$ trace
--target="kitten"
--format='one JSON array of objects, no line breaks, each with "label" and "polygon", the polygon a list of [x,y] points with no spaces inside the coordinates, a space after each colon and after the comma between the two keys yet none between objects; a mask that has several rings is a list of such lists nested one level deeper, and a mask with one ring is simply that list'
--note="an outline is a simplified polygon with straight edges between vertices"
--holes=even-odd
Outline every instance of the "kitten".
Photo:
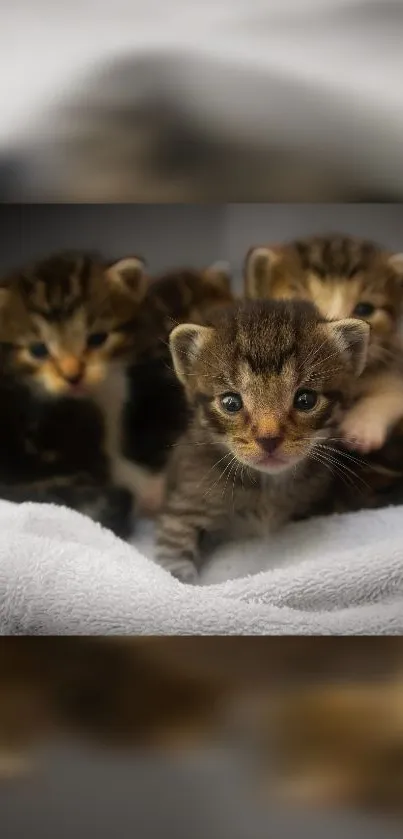
[{"label": "kitten", "polygon": [[187,427],[189,410],[183,389],[174,372],[168,343],[171,330],[180,322],[190,321],[203,324],[209,312],[232,302],[231,281],[227,266],[222,263],[216,263],[202,271],[187,269],[175,270],[152,281],[149,285],[136,319],[136,361],[128,370],[128,396],[124,416],[124,450],[127,457],[136,462],[138,470],[143,470],[142,498],[149,512],[157,512],[163,501],[165,482],[164,473],[172,447]]},{"label": "kitten", "polygon": [[340,430],[347,444],[359,451],[364,452],[380,449],[386,441],[389,432],[403,417],[403,355],[398,330],[403,298],[403,255],[390,254],[372,242],[344,236],[325,236],[297,240],[275,248],[259,247],[251,249],[247,255],[245,267],[245,293],[248,298],[299,298],[313,301],[325,318],[357,317],[369,323],[371,328],[367,368],[358,381],[356,403],[341,422]]},{"label": "kitten", "polygon": [[175,451],[170,466],[167,498],[157,528],[157,560],[182,580],[195,581],[200,537],[204,534],[266,535],[288,520],[307,513],[329,486],[331,475],[326,466],[327,453],[324,441],[350,399],[366,361],[369,326],[360,320],[325,321],[312,304],[304,302],[251,301],[236,304],[212,316],[209,327],[183,323],[172,331],[170,345],[177,376],[182,381],[193,410],[192,422]]},{"label": "kitten", "polygon": [[129,534],[132,501],[131,488],[125,489],[125,460],[120,454],[120,417],[125,396],[125,367],[131,360],[135,335],[132,324],[147,284],[143,263],[137,258],[124,259],[110,266],[98,258],[80,254],[60,253],[4,278],[0,287],[0,385],[2,409],[0,417],[0,467],[1,497],[16,501],[44,501],[66,504],[84,512],[122,535]]}]

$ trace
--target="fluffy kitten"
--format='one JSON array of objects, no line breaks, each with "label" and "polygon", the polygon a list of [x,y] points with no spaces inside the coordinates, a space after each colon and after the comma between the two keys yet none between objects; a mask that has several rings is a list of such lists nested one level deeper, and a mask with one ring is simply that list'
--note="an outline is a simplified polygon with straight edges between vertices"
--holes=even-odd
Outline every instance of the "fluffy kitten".
[{"label": "fluffy kitten", "polygon": [[172,457],[167,501],[159,521],[157,536],[157,560],[184,581],[195,580],[200,535],[218,533],[267,534],[288,520],[307,513],[328,487],[332,477],[326,466],[327,450],[324,441],[348,404],[366,360],[369,325],[356,319],[326,322],[312,304],[302,302],[256,301],[235,304],[212,317],[210,326],[180,325],[172,331],[170,342],[176,373],[183,384],[193,409],[193,420]]},{"label": "fluffy kitten", "polygon": [[48,258],[3,279],[0,288],[0,385],[2,409],[0,416],[0,465],[1,497],[17,501],[46,501],[65,504],[83,511],[122,535],[127,535],[131,512],[131,494],[125,488],[125,463],[120,454],[120,436],[119,423],[125,391],[124,370],[130,360],[135,336],[132,325],[147,284],[142,262],[136,258],[125,259],[108,266],[100,259],[80,254],[62,253]]},{"label": "fluffy kitten", "polygon": [[[0,347],[3,375],[0,381],[4,404],[0,425],[4,451],[0,473],[3,484],[1,495],[11,500],[55,501],[79,509],[108,524],[113,520],[115,507],[121,510],[122,524],[114,528],[123,535],[123,520],[127,520],[133,494],[144,512],[153,513],[161,504],[164,489],[163,472],[170,447],[187,423],[187,411],[182,390],[173,372],[168,346],[169,332],[174,324],[190,318],[202,323],[204,310],[231,301],[230,280],[221,264],[202,271],[180,270],[155,281],[147,279],[142,261],[137,258],[124,259],[111,266],[95,256],[62,253],[51,257],[5,280],[0,291]],[[99,491],[98,485],[110,480],[118,486]],[[161,403],[166,403],[161,416]]]},{"label": "fluffy kitten", "polygon": [[399,319],[402,312],[403,290],[403,255],[391,254],[371,242],[344,236],[310,237],[273,248],[257,247],[250,250],[245,263],[245,293],[249,298],[300,298],[313,301],[325,318],[357,317],[369,323],[371,328],[367,368],[358,381],[356,404],[343,420],[340,429],[346,443],[363,452],[380,449],[385,442],[389,432],[403,416],[403,355],[398,330]]}]

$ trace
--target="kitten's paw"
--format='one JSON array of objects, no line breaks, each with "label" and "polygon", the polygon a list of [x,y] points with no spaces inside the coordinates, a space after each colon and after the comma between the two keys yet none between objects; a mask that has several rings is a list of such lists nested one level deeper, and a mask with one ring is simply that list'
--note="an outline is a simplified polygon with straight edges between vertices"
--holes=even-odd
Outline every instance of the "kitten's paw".
[{"label": "kitten's paw", "polygon": [[162,507],[165,495],[165,475],[158,474],[154,475],[150,474],[145,476],[137,495],[139,510],[143,515],[150,517],[155,517]]},{"label": "kitten's paw", "polygon": [[380,417],[376,415],[369,416],[367,412],[362,413],[358,410],[347,415],[341,425],[341,431],[347,447],[364,453],[373,451],[379,449],[384,445],[387,435],[387,430],[384,423]]},{"label": "kitten's paw", "polygon": [[162,559],[159,563],[177,579],[182,582],[188,584],[196,584],[198,581],[198,573],[194,564],[191,560],[183,558],[178,558],[176,561],[171,559],[167,560]]},{"label": "kitten's paw", "polygon": [[138,505],[138,512],[143,515],[153,517],[160,511],[165,495],[165,475],[160,473],[156,474],[151,473],[146,469],[139,465],[126,459],[120,458],[114,465],[113,472],[114,482],[129,489],[135,498]]}]

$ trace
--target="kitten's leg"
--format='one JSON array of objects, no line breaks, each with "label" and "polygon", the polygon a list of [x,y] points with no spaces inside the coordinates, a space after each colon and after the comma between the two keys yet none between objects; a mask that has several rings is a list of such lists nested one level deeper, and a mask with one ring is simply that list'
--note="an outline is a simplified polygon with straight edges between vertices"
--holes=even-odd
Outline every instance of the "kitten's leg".
[{"label": "kitten's leg", "polygon": [[216,528],[217,510],[213,511],[204,498],[188,496],[180,489],[175,489],[168,498],[166,505],[158,520],[156,540],[156,561],[183,582],[192,583],[198,579],[196,564],[199,554],[199,542],[202,531],[210,532]]},{"label": "kitten's leg", "polygon": [[378,379],[372,392],[362,397],[357,403],[347,414],[341,424],[340,429],[346,443],[350,447],[364,452],[368,452],[379,449],[384,445],[390,429],[403,417],[403,389],[402,380],[395,376],[390,375]]}]

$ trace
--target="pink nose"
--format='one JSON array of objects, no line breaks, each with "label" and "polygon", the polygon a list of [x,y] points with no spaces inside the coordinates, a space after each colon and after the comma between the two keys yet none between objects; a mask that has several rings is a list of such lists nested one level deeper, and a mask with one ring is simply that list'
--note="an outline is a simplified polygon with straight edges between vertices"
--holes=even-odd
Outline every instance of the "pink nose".
[{"label": "pink nose", "polygon": [[266,436],[257,438],[257,442],[264,451],[268,454],[273,454],[282,442],[283,438],[280,436]]}]

